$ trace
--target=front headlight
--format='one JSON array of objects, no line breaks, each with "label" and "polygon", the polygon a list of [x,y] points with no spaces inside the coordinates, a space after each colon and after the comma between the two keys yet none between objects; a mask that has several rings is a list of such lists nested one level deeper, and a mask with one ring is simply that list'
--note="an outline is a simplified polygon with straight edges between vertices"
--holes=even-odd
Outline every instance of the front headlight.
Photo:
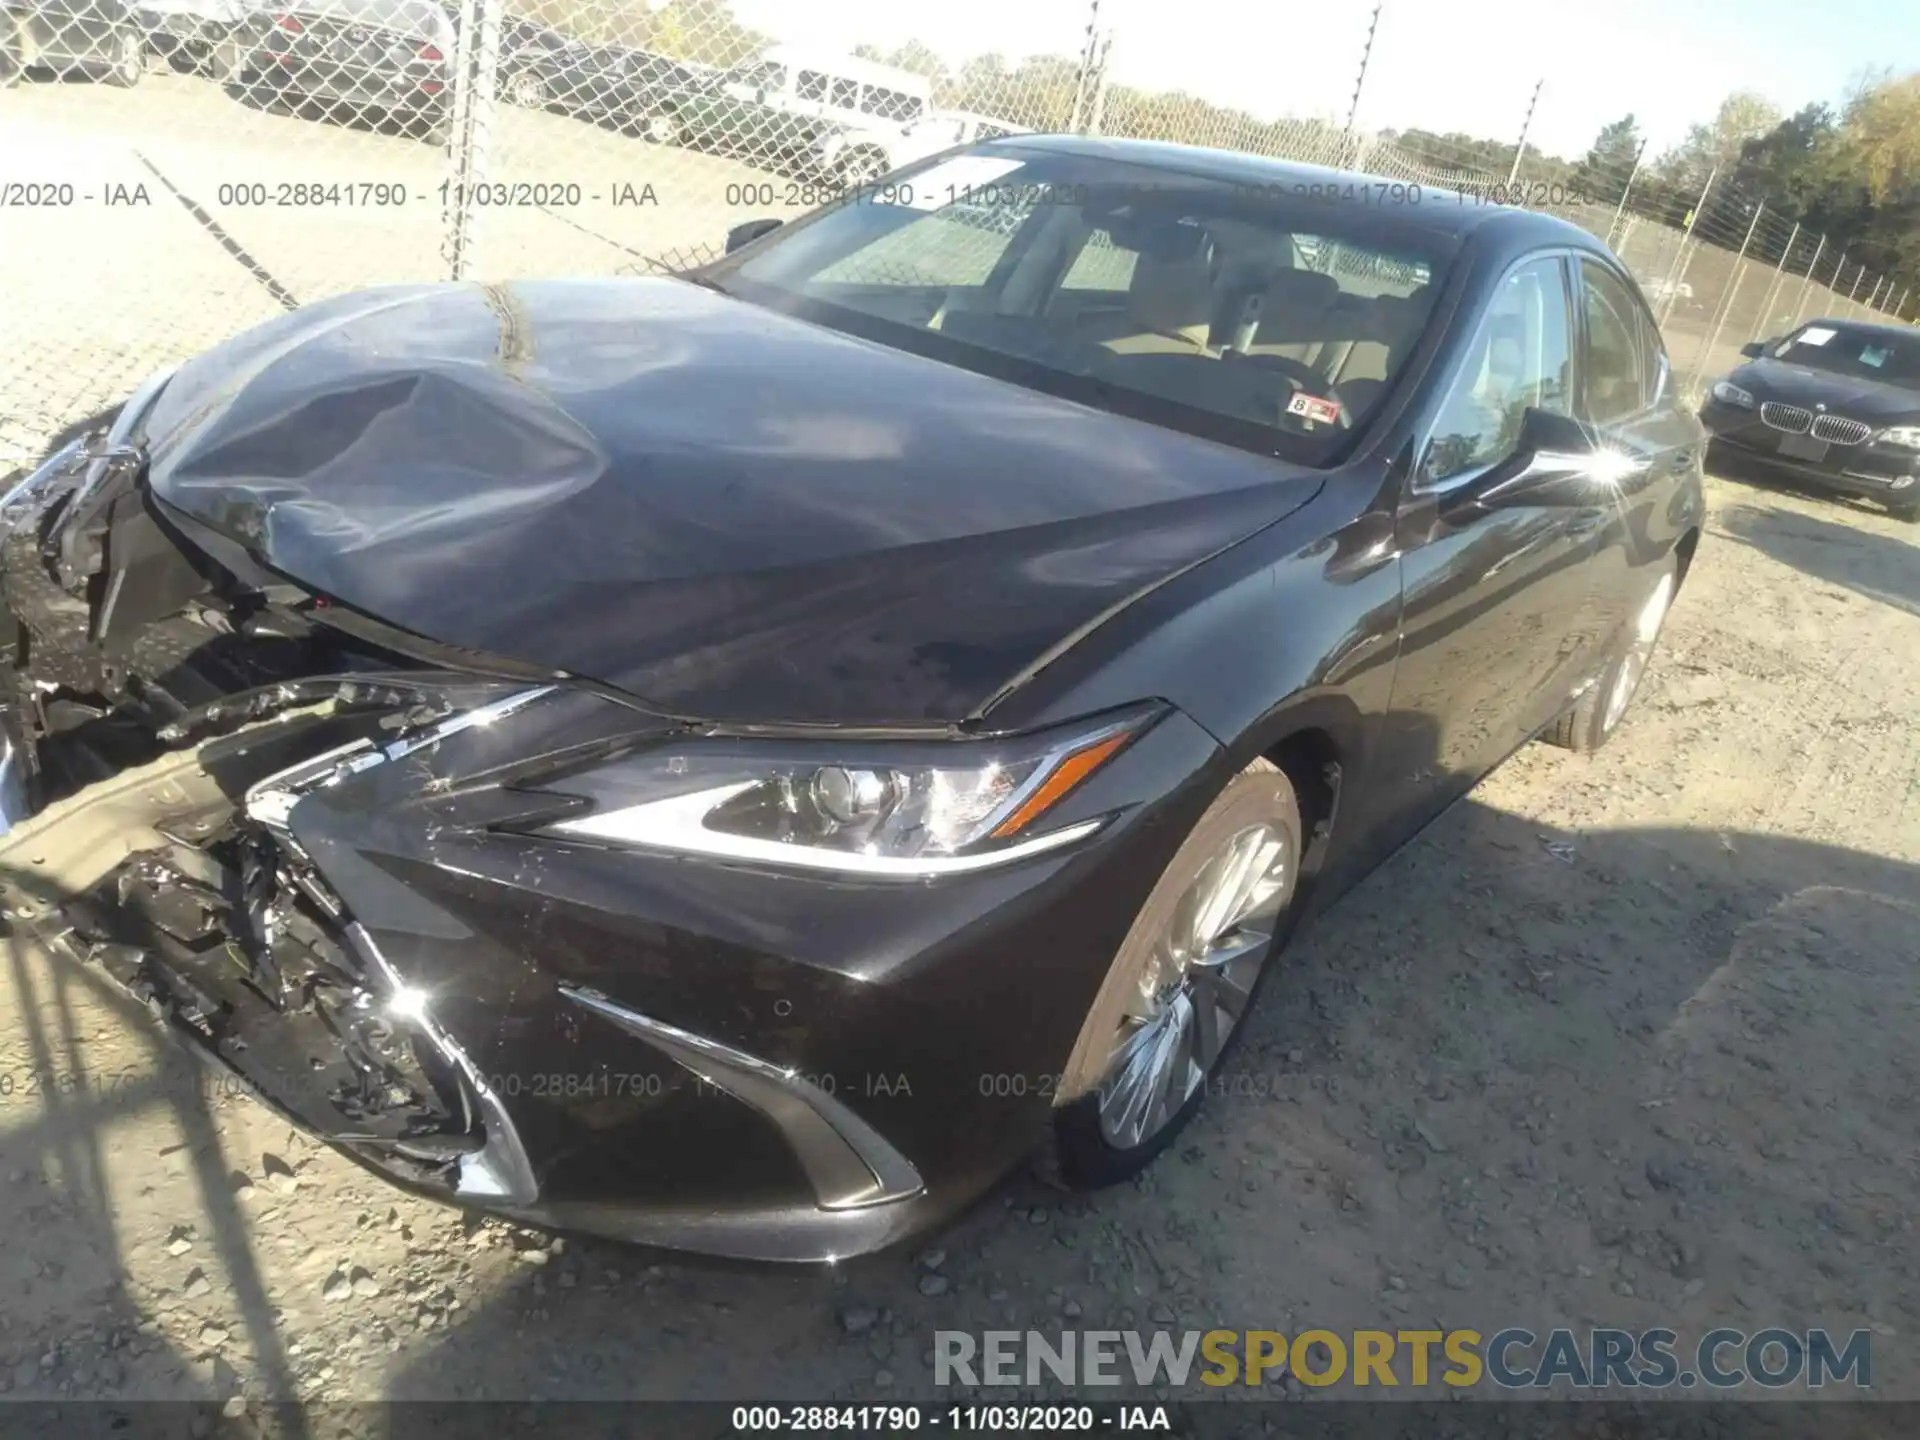
[{"label": "front headlight", "polygon": [[705,738],[648,751],[538,787],[570,797],[587,812],[542,824],[539,833],[682,854],[883,877],[920,878],[983,869],[1068,844],[1100,828],[1102,817],[1051,825],[1047,819],[1059,802],[1148,728],[1161,712],[1142,708],[1063,731],[999,740],[866,741],[775,741]]},{"label": "front headlight", "polygon": [[1755,400],[1752,394],[1744,389],[1725,380],[1714,383],[1711,391],[1713,398],[1723,403],[1746,409],[1754,408]]},{"label": "front headlight", "polygon": [[1905,448],[1920,449],[1920,425],[1889,427],[1877,437],[1879,443]]}]

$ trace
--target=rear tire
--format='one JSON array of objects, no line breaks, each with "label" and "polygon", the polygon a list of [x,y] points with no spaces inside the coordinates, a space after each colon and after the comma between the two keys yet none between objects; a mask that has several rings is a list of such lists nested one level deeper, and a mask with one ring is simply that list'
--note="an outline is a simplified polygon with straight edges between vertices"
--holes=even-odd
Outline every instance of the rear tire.
[{"label": "rear tire", "polygon": [[552,96],[547,86],[539,77],[531,72],[521,72],[513,77],[508,86],[508,94],[513,103],[524,108],[543,109],[551,102]]},{"label": "rear tire", "polygon": [[1089,1010],[1063,1076],[1060,1103],[1041,1168],[1046,1177],[1071,1188],[1090,1189],[1115,1184],[1143,1170],[1188,1125],[1242,1029],[1284,928],[1302,854],[1302,823],[1294,790],[1283,771],[1261,758],[1234,777],[1195,825],[1143,904]]},{"label": "rear tire", "polygon": [[1604,746],[1617,730],[1638,689],[1655,649],[1677,586],[1677,562],[1671,557],[1637,614],[1615,642],[1613,653],[1602,675],[1541,737],[1551,744],[1580,753],[1592,753]]}]

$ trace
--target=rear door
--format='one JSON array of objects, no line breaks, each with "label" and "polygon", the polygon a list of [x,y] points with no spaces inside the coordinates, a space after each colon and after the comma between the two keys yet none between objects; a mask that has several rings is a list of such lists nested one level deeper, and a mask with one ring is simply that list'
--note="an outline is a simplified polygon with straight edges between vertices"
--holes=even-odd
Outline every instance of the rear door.
[{"label": "rear door", "polygon": [[1406,809],[1396,817],[1394,844],[1433,817],[1563,710],[1587,660],[1583,624],[1592,557],[1607,519],[1603,506],[1511,505],[1488,509],[1472,503],[1476,483],[1513,455],[1522,414],[1529,406],[1571,415],[1578,382],[1568,255],[1544,250],[1510,265],[1488,294],[1477,323],[1476,337],[1455,367],[1428,422],[1398,519],[1403,583],[1402,642],[1386,736],[1388,759],[1382,783],[1405,786]]},{"label": "rear door", "polygon": [[1632,462],[1610,497],[1606,526],[1597,548],[1587,622],[1593,634],[1592,661],[1596,671],[1612,653],[1612,642],[1638,613],[1665,570],[1678,528],[1691,521],[1681,517],[1702,456],[1705,435],[1694,413],[1680,402],[1657,323],[1624,274],[1594,255],[1582,255],[1576,268],[1582,382],[1575,413],[1594,428],[1602,444],[1627,456]]}]

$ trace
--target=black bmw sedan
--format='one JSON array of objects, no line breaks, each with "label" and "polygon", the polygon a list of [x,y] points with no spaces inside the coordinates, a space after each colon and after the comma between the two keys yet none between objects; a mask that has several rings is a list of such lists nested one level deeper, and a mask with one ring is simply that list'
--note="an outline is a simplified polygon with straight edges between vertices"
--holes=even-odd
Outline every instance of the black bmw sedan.
[{"label": "black bmw sedan", "polygon": [[1749,361],[1715,384],[1701,412],[1717,456],[1821,489],[1872,498],[1906,521],[1920,521],[1920,333],[1910,327],[1819,319],[1798,328],[1789,335],[1743,347]]},{"label": "black bmw sedan", "polygon": [[279,1110],[405,1186],[541,1224],[737,1256],[810,1261],[876,1249],[938,1223],[1036,1152],[1064,1185],[1101,1186],[1149,1164],[1217,1083],[1264,980],[1284,1005],[1286,939],[1530,739],[1593,751],[1619,727],[1702,533],[1701,426],[1675,395],[1658,331],[1635,285],[1608,250],[1566,223],[1376,180],[1173,146],[1020,136],[933,158],[678,278],[404,286],[323,301],[243,335],[144,387],[105,430],[54,455],[0,502],[10,914],[126,987]]}]

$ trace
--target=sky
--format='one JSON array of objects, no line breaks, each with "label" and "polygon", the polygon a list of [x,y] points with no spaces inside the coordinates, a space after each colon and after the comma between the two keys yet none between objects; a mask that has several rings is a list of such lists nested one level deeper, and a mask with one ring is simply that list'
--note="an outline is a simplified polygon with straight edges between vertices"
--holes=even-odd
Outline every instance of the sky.
[{"label": "sky", "polygon": [[[1536,82],[1545,81],[1529,135],[1542,149],[1573,159],[1584,153],[1602,125],[1632,111],[1654,154],[1679,140],[1733,89],[1754,89],[1788,112],[1812,101],[1838,102],[1861,76],[1876,68],[1920,70],[1920,0],[1603,0],[1592,6],[1564,0],[1385,0],[1358,111],[1362,129],[1421,128],[1497,139],[1518,136]],[[1267,117],[1287,115],[1345,118],[1374,0],[1101,0],[1101,24],[1113,32],[1112,73],[1117,81],[1154,88],[1178,88]],[[916,37],[955,63],[983,51],[1078,54],[1084,39],[1089,0],[732,0],[740,21],[778,38],[846,49],[863,40],[888,48]]]}]

